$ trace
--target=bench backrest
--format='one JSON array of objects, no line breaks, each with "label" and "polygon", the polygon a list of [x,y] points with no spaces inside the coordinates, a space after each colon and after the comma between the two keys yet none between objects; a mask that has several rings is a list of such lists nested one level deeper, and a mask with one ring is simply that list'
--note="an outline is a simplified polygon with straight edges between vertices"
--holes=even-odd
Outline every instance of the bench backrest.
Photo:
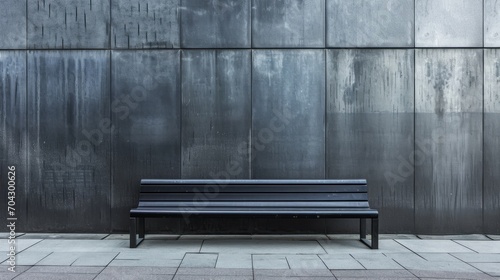
[{"label": "bench backrest", "polygon": [[141,184],[139,207],[200,207],[254,207],[313,208],[369,208],[366,180],[174,180],[142,179]]}]

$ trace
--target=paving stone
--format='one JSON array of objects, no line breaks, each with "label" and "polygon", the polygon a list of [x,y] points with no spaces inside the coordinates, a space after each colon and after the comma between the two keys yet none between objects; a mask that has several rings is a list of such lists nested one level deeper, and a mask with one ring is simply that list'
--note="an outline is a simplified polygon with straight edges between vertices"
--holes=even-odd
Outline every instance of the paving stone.
[{"label": "paving stone", "polygon": [[482,0],[443,0],[439,1],[431,0],[415,0],[415,41],[416,47],[482,47],[483,37],[483,25],[482,18],[483,20]]},{"label": "paving stone", "polygon": [[214,268],[217,260],[218,255],[216,254],[186,254],[184,258],[181,263],[181,267],[193,267],[210,268]]},{"label": "paving stone", "polygon": [[254,269],[254,277],[261,276],[274,276],[295,277],[313,277],[332,276],[332,272],[327,269]]},{"label": "paving stone", "polygon": [[481,234],[470,234],[468,235],[419,235],[417,236],[421,239],[428,240],[488,240],[490,239],[486,236]]},{"label": "paving stone", "polygon": [[325,252],[321,246],[315,241],[298,241],[276,240],[208,240],[203,243],[202,252],[236,253],[243,254],[324,254]]},{"label": "paving stone", "polygon": [[450,279],[478,279],[476,280],[485,279],[491,279],[491,277],[485,274],[480,272],[481,271],[475,272],[443,271],[421,270],[410,270],[410,272],[420,278],[427,278]]},{"label": "paving stone", "polygon": [[[34,265],[44,258],[50,254],[50,252],[21,252],[23,253],[18,253],[16,256],[16,265],[25,265],[27,266]],[[9,265],[8,264],[7,260],[1,264]]]},{"label": "paving stone", "polygon": [[400,264],[400,265],[409,270],[423,270],[432,271],[455,272],[468,272],[475,273],[480,272],[470,265],[466,263],[453,261],[454,262],[438,262],[436,261],[418,260],[400,259],[396,261]]},{"label": "paving stone", "polygon": [[445,253],[419,253],[420,256],[426,260],[432,262],[460,262],[462,261],[449,254]]},{"label": "paving stone", "polygon": [[253,255],[253,268],[256,269],[289,269],[289,266],[285,256],[283,255]]},{"label": "paving stone", "polygon": [[252,256],[249,254],[219,254],[217,259],[216,268],[252,268]]},{"label": "paving stone", "polygon": [[119,275],[119,276],[108,274],[100,274],[93,280],[169,280],[173,279],[174,275],[170,275],[162,274],[161,275],[155,274],[151,274],[131,275]]},{"label": "paving stone", "polygon": [[346,277],[361,278],[366,278],[370,279],[386,277],[389,278],[411,278],[415,276],[408,271],[404,270],[331,270],[335,277],[340,278]]},{"label": "paving stone", "polygon": [[416,235],[410,234],[380,234],[379,237],[380,240],[385,239],[419,239]]},{"label": "paving stone", "polygon": [[78,259],[71,265],[74,266],[107,266],[118,254],[117,252],[111,253],[101,253],[95,252],[97,253],[85,253],[78,257]]},{"label": "paving stone", "polygon": [[20,273],[12,272],[2,272],[4,271],[0,272],[0,280],[9,280],[13,279],[19,275],[20,275]]},{"label": "paving stone", "polygon": [[179,236],[180,241],[181,240],[214,240],[221,239],[219,240],[238,239],[251,239],[252,235],[183,235]]},{"label": "paving stone", "polygon": [[177,275],[172,279],[177,280],[251,280],[254,278],[251,276],[210,276],[194,275],[196,276],[190,275]]},{"label": "paving stone", "polygon": [[418,262],[425,261],[425,259],[419,255],[414,253],[385,253],[383,254],[390,258],[391,258],[397,262],[399,263],[402,262]]},{"label": "paving stone", "polygon": [[160,267],[175,268],[179,267],[180,263],[181,263],[181,259],[157,259],[145,258],[147,259],[131,260],[121,260],[123,259],[116,260],[116,259],[110,262],[108,266],[111,267],[121,267],[138,266],[147,267]]},{"label": "paving stone", "polygon": [[287,234],[279,235],[265,234],[261,234],[259,235],[252,235],[251,238],[257,240],[327,240],[328,238],[326,235],[322,234]]},{"label": "paving stone", "polygon": [[177,268],[155,267],[151,266],[151,267],[136,266],[122,267],[112,267],[108,266],[100,273],[103,274],[118,275],[122,276],[131,275],[152,274],[157,275],[172,275],[176,273]]},{"label": "paving stone", "polygon": [[327,268],[321,259],[316,255],[287,255],[286,258],[291,269],[322,269],[327,270]]},{"label": "paving stone", "polygon": [[396,240],[396,241],[409,249],[414,252],[420,253],[420,252],[424,253],[425,252],[445,253],[472,252],[472,251],[461,245],[453,241],[449,240]]},{"label": "paving stone", "polygon": [[96,274],[81,274],[67,273],[63,274],[43,273],[23,273],[14,279],[18,280],[16,279],[27,280],[31,280],[35,279],[40,280],[89,280],[93,279],[98,275]]},{"label": "paving stone", "polygon": [[454,253],[452,255],[459,259],[468,263],[491,263],[495,262],[500,263],[500,254],[477,253],[476,253]]},{"label": "paving stone", "polygon": [[109,235],[107,234],[90,234],[68,233],[61,233],[63,234],[57,233],[27,233],[22,236],[18,238],[23,239],[58,239],[79,240],[100,240],[105,238]]},{"label": "paving stone", "polygon": [[397,252],[410,252],[409,250],[400,244],[393,240],[379,240],[379,250],[373,250],[369,248],[361,242],[356,240],[350,240],[336,239],[326,241],[320,240],[318,241],[328,254],[339,254],[352,253],[372,253]]},{"label": "paving stone", "polygon": [[[0,240],[3,239],[8,239],[10,237],[10,233],[6,232],[0,232]],[[25,233],[16,232],[15,235],[17,237],[19,237],[25,234]]]},{"label": "paving stone", "polygon": [[330,239],[338,239],[355,240],[359,240],[359,234],[327,234],[327,237]]},{"label": "paving stone", "polygon": [[[139,245],[140,249],[148,251],[153,250],[163,251],[167,250],[171,253],[182,252],[199,252],[203,241],[201,240],[148,240],[146,239]],[[130,249],[133,253],[136,249]]]},{"label": "paving stone", "polygon": [[126,252],[121,252],[117,255],[115,259],[120,260],[131,260],[150,259],[181,260],[183,259],[185,254],[184,252],[180,252],[170,253],[167,251],[138,251],[137,253],[132,251],[128,251]]},{"label": "paving stone", "polygon": [[216,268],[218,269],[212,268],[179,268],[176,274],[179,275],[195,275],[218,276],[252,276],[253,274],[252,269],[243,269],[221,268]]},{"label": "paving stone", "polygon": [[102,267],[94,266],[96,267],[89,266],[85,267],[63,266],[38,266],[38,265],[32,267],[25,272],[30,273],[59,273],[64,274],[68,273],[81,274],[97,274],[101,272],[102,272],[105,267],[101,266]]},{"label": "paving stone", "polygon": [[458,243],[476,252],[481,253],[500,253],[500,241],[455,241]]},{"label": "paving stone", "polygon": [[484,272],[490,275],[491,276],[500,276],[500,262],[497,262],[493,263],[472,263],[471,265]]},{"label": "paving stone", "polygon": [[319,255],[319,256],[323,261],[328,268],[331,269],[365,269],[361,264],[350,255],[348,254],[335,254],[331,255]]},{"label": "paving stone", "polygon": [[29,248],[31,249],[31,247],[38,243],[42,241],[42,239],[16,239],[16,251],[19,252],[23,251]]},{"label": "paving stone", "polygon": [[359,254],[352,254],[352,255],[361,265],[367,269],[405,269],[402,267],[391,258],[384,256],[386,255],[380,254],[361,254],[357,253]]},{"label": "paving stone", "polygon": [[338,279],[333,276],[316,277],[302,276],[297,277],[277,276],[257,276],[253,278],[256,280],[286,280],[290,279],[297,280],[312,280],[310,279],[317,280],[333,280]]},{"label": "paving stone", "polygon": [[29,251],[36,252],[42,252],[46,251],[57,252],[109,252],[118,251],[122,248],[129,248],[129,242],[124,240],[74,240],[52,239],[47,239],[41,241],[29,248]]},{"label": "paving stone", "polygon": [[36,264],[38,266],[69,266],[77,260],[83,253],[67,252],[54,252],[49,255]]}]

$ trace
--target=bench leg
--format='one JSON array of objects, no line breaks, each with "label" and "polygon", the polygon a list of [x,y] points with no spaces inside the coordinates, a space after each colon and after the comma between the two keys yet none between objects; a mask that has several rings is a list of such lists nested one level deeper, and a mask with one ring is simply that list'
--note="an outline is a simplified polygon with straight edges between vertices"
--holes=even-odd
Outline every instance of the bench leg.
[{"label": "bench leg", "polygon": [[360,220],[360,240],[365,239],[366,239],[366,219],[362,218]]},{"label": "bench leg", "polygon": [[[144,238],[140,236],[137,239],[137,218],[133,217],[130,217],[130,248],[135,248],[142,242]],[[144,236],[144,228],[143,226],[142,228],[140,224],[139,229],[139,235],[141,235],[141,230]],[[144,218],[139,218],[139,221],[142,220],[142,226],[144,225]],[[139,222],[140,223],[141,225],[141,222]]]},{"label": "bench leg", "polygon": [[138,218],[138,230],[139,238],[140,238],[144,239],[145,235],[145,218]]},{"label": "bench leg", "polygon": [[378,218],[374,218],[372,219],[371,228],[372,226],[371,231],[372,236],[371,239],[372,239],[371,244],[371,248],[374,249],[378,249],[379,245],[379,233]]},{"label": "bench leg", "polygon": [[378,218],[372,218],[371,221],[371,241],[367,240],[366,235],[366,219],[362,218],[361,220],[360,218],[360,240],[371,249],[378,249],[379,238],[378,229]]}]

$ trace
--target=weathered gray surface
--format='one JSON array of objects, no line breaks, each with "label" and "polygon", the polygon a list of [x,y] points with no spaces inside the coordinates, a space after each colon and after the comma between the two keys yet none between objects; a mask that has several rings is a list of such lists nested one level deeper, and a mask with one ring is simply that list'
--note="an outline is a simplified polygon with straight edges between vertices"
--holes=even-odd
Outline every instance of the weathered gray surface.
[{"label": "weathered gray surface", "polygon": [[168,50],[160,51],[114,51],[112,57],[112,92],[111,97],[112,103],[111,110],[113,122],[116,131],[113,135],[113,156],[112,160],[113,170],[112,201],[112,228],[118,230],[126,230],[128,223],[128,215],[130,208],[136,207],[139,191],[139,180],[145,178],[180,178],[180,103],[181,99],[180,84],[180,51]]},{"label": "weathered gray surface", "polygon": [[28,148],[29,166],[28,183],[25,187],[26,196],[20,196],[26,200],[26,208],[22,209],[27,216],[23,223],[30,231],[85,231],[89,232],[109,230],[110,220],[110,133],[93,133],[102,127],[101,122],[109,121],[110,111],[109,91],[110,79],[109,51],[30,51],[28,55],[28,128]]},{"label": "weathered gray surface", "polygon": [[496,49],[485,49],[484,68],[485,81],[484,90],[484,113],[484,188],[484,228],[485,232],[499,234],[500,232],[500,213],[499,209],[500,205],[500,163],[498,157],[500,154],[500,50]]},{"label": "weathered gray surface", "polygon": [[[24,190],[26,185],[26,170],[27,155],[26,151],[27,147],[26,136],[26,71],[25,67],[26,63],[26,56],[25,52],[17,51],[0,51],[0,183],[0,191],[2,195],[0,197],[0,207],[5,210],[0,212],[0,218],[5,221],[7,214],[8,176],[15,175],[16,198],[18,205],[16,215],[19,219],[25,219],[26,213],[22,210],[27,204],[20,202],[26,194]],[[15,166],[15,174],[8,174],[9,171],[8,166]],[[18,228],[15,232],[20,232],[22,228]]]},{"label": "weathered gray surface", "polygon": [[110,5],[109,0],[90,0],[86,1],[76,0],[27,0],[28,6],[27,10],[28,24],[27,28],[28,32],[28,47],[34,49],[60,49],[85,48],[92,49],[109,47],[110,11]]},{"label": "weathered gray surface", "polygon": [[324,178],[325,172],[325,141],[325,54],[323,50],[264,50],[253,51],[252,84],[252,178]]},{"label": "weathered gray surface", "polygon": [[415,200],[416,228],[417,232],[448,233],[473,233],[482,231],[482,206],[483,194],[482,190],[483,162],[482,120],[483,100],[482,96],[483,88],[482,82],[483,72],[482,66],[483,56],[482,50],[416,50],[416,125],[415,130],[416,148],[420,149],[426,156],[422,164],[415,167]]},{"label": "weathered gray surface", "polygon": [[328,47],[414,47],[414,0],[361,0],[355,1],[333,0],[327,0],[327,26],[326,35]]},{"label": "weathered gray surface", "polygon": [[178,48],[180,44],[180,27],[179,23],[180,7],[180,0],[151,0],[147,1],[127,0],[112,0],[111,4],[112,12],[112,23],[111,46],[114,48],[139,48]]},{"label": "weathered gray surface", "polygon": [[500,0],[484,0],[484,47],[500,47]]},{"label": "weathered gray surface", "polygon": [[272,1],[266,0],[254,0],[252,10],[252,46],[257,48],[268,47],[272,48],[276,47],[280,48],[289,47],[325,47],[325,0],[276,0]]},{"label": "weathered gray surface", "polygon": [[251,51],[222,51],[208,50],[206,51],[182,51],[182,169],[181,178],[219,179],[240,178],[250,178],[250,157],[249,153],[251,122]]},{"label": "weathered gray surface", "polygon": [[210,1],[204,0],[182,0],[181,17],[181,46],[184,48],[246,48],[250,47],[250,17],[251,13],[250,9],[251,1],[247,0],[233,1],[235,0],[214,0]]},{"label": "weathered gray surface", "polygon": [[381,228],[388,232],[412,232],[414,223],[413,215],[414,205],[414,184],[413,159],[414,117],[413,50],[330,50],[327,54],[327,114],[326,153],[327,178],[341,179],[352,178],[366,178],[368,181],[371,206],[380,210]]},{"label": "weathered gray surface", "polygon": [[0,49],[22,49],[26,48],[26,1],[12,0],[2,0],[0,11]]},{"label": "weathered gray surface", "polygon": [[431,0],[415,0],[415,21],[416,28],[415,41],[416,47],[483,47],[483,0],[443,0],[439,1]]}]

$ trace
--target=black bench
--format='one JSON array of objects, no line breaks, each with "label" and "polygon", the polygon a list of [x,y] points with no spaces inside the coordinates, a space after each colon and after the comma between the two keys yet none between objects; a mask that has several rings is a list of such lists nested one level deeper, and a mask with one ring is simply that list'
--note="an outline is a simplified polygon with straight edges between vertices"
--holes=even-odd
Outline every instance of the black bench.
[{"label": "black bench", "polygon": [[[366,180],[176,180],[142,179],[138,207],[130,210],[130,247],[135,248],[144,239],[145,231],[145,218],[164,217],[183,217],[187,220],[191,215],[217,217],[227,217],[317,218],[360,218],[360,240],[372,249],[378,249],[378,211],[369,207]],[[366,239],[366,219],[371,219],[371,241]]]}]

